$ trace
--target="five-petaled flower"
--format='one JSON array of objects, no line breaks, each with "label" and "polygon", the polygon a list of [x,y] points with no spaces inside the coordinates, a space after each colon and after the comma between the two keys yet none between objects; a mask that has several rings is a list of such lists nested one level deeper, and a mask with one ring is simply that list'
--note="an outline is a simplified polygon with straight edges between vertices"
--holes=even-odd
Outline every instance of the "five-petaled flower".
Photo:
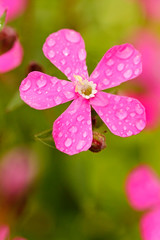
[{"label": "five-petaled flower", "polygon": [[43,51],[46,57],[59,69],[67,76],[70,81],[60,80],[55,77],[52,77],[40,72],[31,72],[22,82],[20,88],[20,95],[23,101],[35,109],[45,109],[50,108],[68,101],[74,100],[65,112],[54,122],[53,129],[53,136],[57,149],[67,154],[72,155],[89,149],[92,142],[91,107],[91,105],[110,130],[114,134],[122,137],[126,137],[137,134],[144,129],[146,122],[145,112],[144,108],[138,100],[131,98],[121,96],[117,96],[107,93],[101,91],[118,85],[123,82],[136,77],[140,74],[142,70],[141,55],[131,44],[124,44],[119,46],[115,46],[106,53],[89,78],[86,63],[86,54],[84,42],[80,34],[75,31],[67,29],[63,29],[50,35],[47,39],[43,47]]},{"label": "five-petaled flower", "polygon": [[142,237],[143,240],[159,240],[160,238],[160,180],[154,172],[149,166],[145,165],[141,165],[137,167],[136,167],[129,175],[126,181],[126,191],[129,202],[134,209],[144,211],[144,210],[148,210],[149,211],[142,216],[140,223],[140,230]]}]

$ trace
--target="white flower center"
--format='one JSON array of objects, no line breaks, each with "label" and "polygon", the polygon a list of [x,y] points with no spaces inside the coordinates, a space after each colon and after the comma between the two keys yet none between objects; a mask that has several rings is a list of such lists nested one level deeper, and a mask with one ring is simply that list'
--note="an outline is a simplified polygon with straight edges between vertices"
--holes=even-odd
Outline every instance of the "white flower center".
[{"label": "white flower center", "polygon": [[75,92],[77,92],[83,97],[87,99],[94,97],[97,92],[96,87],[97,86],[94,82],[93,84],[93,81],[88,81],[88,80],[84,78],[84,80],[81,76],[77,75],[74,75],[75,80],[76,78],[76,83]]}]

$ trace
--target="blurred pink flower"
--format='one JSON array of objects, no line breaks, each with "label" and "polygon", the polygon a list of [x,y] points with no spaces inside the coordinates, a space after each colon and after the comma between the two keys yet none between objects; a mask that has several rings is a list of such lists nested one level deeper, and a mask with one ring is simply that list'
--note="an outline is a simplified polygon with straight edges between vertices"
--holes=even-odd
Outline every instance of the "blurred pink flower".
[{"label": "blurred pink flower", "polygon": [[145,165],[141,165],[141,166],[136,167],[129,175],[126,181],[126,192],[129,202],[134,209],[139,210],[151,210],[143,216],[140,222],[140,230],[143,240],[159,240],[160,238],[160,181],[156,175],[152,170],[151,168]]},{"label": "blurred pink flower", "polygon": [[67,154],[72,155],[87,150],[91,147],[92,139],[91,112],[91,105],[111,131],[116,135],[123,137],[127,137],[138,133],[145,128],[145,111],[140,102],[135,99],[110,94],[100,91],[102,90],[117,86],[126,81],[136,77],[141,73],[142,69],[140,53],[130,44],[117,45],[112,48],[106,53],[89,78],[86,63],[86,54],[84,41],[79,33],[68,29],[64,29],[50,35],[47,39],[43,47],[43,51],[45,56],[73,82],[57,79],[56,77],[52,77],[40,72],[32,72],[23,81],[20,87],[20,95],[23,101],[35,109],[46,109],[69,101],[74,100],[66,111],[54,122],[53,131],[53,136],[57,149]]},{"label": "blurred pink flower", "polygon": [[28,0],[0,0],[0,16],[4,13],[5,9],[7,11],[7,15],[6,19],[9,20],[15,19],[17,17],[23,13],[27,5]]},{"label": "blurred pink flower", "polygon": [[1,200],[4,199],[4,201],[10,202],[15,201],[23,196],[28,190],[31,184],[32,184],[36,174],[36,167],[31,157],[31,153],[26,150],[22,149],[15,149],[7,154],[2,160],[2,161],[0,165],[0,192]]},{"label": "blurred pink flower", "polygon": [[136,39],[133,40],[133,41],[136,47],[141,53],[142,54],[143,70],[143,71],[139,78],[134,82],[138,85],[144,90],[138,93],[132,92],[128,95],[138,98],[140,101],[144,106],[146,110],[147,127],[151,128],[156,127],[159,121],[160,113],[160,58],[160,42],[156,36],[150,32],[145,30],[141,30],[141,31],[135,33]]},{"label": "blurred pink flower", "polygon": [[0,73],[4,73],[9,71],[12,70],[20,65],[22,61],[23,55],[23,50],[20,42],[14,29],[10,27],[5,27],[0,33]]},{"label": "blurred pink flower", "polygon": [[[9,227],[5,225],[1,225],[0,228],[0,240],[8,240],[10,233]],[[21,237],[17,237],[12,240],[25,240],[25,239]]]},{"label": "blurred pink flower", "polygon": [[160,20],[160,1],[158,0],[139,0],[140,3],[142,7],[144,14],[148,16],[148,17],[153,19],[156,20]]}]

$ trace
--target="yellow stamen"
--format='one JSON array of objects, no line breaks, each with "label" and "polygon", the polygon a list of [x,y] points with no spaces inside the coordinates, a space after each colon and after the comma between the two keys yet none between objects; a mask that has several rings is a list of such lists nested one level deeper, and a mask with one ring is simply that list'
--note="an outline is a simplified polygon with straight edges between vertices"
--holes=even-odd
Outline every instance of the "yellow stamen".
[{"label": "yellow stamen", "polygon": [[81,76],[77,75],[73,75],[76,80],[83,85],[84,85],[83,80],[83,78]]}]

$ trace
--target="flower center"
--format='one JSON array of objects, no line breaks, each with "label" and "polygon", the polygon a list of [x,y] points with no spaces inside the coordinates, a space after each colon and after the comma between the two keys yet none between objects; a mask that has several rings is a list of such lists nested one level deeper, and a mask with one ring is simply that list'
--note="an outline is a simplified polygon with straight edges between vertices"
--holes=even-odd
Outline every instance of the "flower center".
[{"label": "flower center", "polygon": [[77,92],[83,97],[87,99],[94,97],[97,92],[96,88],[96,84],[93,83],[93,81],[88,81],[87,79],[83,78],[82,77],[78,75],[74,75],[75,80],[76,78],[76,83],[75,92]]}]

